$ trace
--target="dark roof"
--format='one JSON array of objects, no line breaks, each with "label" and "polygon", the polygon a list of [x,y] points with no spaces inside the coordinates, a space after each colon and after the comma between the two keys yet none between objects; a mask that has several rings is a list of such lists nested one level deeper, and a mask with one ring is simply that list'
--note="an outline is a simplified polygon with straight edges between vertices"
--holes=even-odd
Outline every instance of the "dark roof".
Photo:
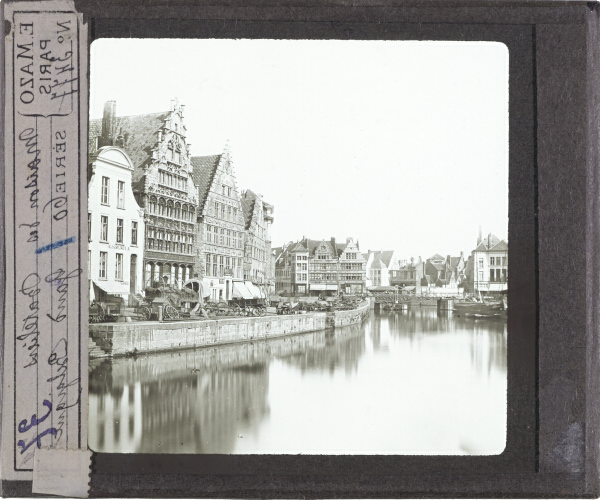
[{"label": "dark roof", "polygon": [[435,254],[428,259],[430,261],[432,261],[436,260],[442,261],[446,260],[442,256],[438,254]]},{"label": "dark roof", "polygon": [[89,125],[89,134],[88,151],[90,154],[96,152],[96,143],[95,138],[100,136],[102,132],[102,119],[91,119]]},{"label": "dark roof", "polygon": [[381,269],[382,267],[382,262],[380,258],[376,257],[375,257],[371,266],[371,269]]},{"label": "dark roof", "polygon": [[475,250],[480,252],[491,251],[504,251],[508,250],[508,246],[504,240],[501,240],[494,235],[490,233],[487,237],[483,238]]},{"label": "dark roof", "polygon": [[203,210],[211,186],[221,158],[221,155],[213,155],[211,156],[205,156],[191,157],[192,175],[194,183],[198,190],[200,211]]},{"label": "dark roof", "polygon": [[502,240],[499,242],[490,249],[492,251],[508,251],[508,244],[503,240]]},{"label": "dark roof", "polygon": [[[134,167],[132,182],[138,181],[143,172],[142,167],[149,163],[152,157],[152,149],[155,147],[158,140],[157,131],[163,127],[166,119],[171,112],[161,112],[149,114],[116,117],[115,137],[122,136],[124,141],[123,148],[132,160]],[[102,119],[90,120],[90,144],[92,144],[97,136],[101,135]]]},{"label": "dark roof", "polygon": [[392,251],[373,251],[374,257],[376,259],[380,259],[387,268],[389,268],[391,264],[391,260],[393,256],[394,252]]},{"label": "dark roof", "polygon": [[251,199],[244,197],[241,200],[242,208],[244,216],[245,224],[245,228],[247,231],[250,227],[255,203],[255,199]]}]

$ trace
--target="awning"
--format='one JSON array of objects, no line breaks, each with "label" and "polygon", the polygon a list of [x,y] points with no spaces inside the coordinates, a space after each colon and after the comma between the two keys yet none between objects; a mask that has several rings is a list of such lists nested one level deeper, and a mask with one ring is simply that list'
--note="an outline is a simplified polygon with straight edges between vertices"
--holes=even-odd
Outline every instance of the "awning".
[{"label": "awning", "polygon": [[111,281],[99,281],[93,280],[94,285],[95,285],[99,288],[105,292],[109,294],[116,295],[128,294],[130,290],[129,288],[129,284],[125,284],[121,282]]},{"label": "awning", "polygon": [[403,291],[410,292],[415,290],[416,288],[416,286],[407,286],[409,287],[405,287],[401,290]]},{"label": "awning", "polygon": [[248,300],[250,300],[254,298],[250,292],[246,287],[244,283],[240,282],[233,282],[233,297],[236,298],[240,298]]},{"label": "awning", "polygon": [[258,287],[251,282],[246,280],[245,285],[246,287],[253,296],[252,298],[264,298],[264,295]]},{"label": "awning", "polygon": [[310,289],[313,290],[337,290],[337,284],[310,284]]}]

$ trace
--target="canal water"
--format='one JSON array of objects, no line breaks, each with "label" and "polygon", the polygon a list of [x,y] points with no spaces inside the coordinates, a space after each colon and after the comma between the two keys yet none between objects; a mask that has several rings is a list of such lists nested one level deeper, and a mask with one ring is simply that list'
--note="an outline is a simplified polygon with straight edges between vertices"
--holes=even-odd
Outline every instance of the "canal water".
[{"label": "canal water", "polygon": [[89,422],[89,445],[94,451],[124,453],[319,454],[499,454],[504,449],[506,430],[506,320],[475,319],[446,315],[438,317],[435,307],[416,307],[404,312],[374,313],[364,324],[266,341],[109,360],[90,361]]}]

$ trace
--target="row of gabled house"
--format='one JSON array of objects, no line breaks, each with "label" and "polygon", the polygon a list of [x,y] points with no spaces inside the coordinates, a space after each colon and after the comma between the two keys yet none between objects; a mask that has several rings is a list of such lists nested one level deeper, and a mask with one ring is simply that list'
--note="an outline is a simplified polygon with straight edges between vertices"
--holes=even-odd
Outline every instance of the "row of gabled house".
[{"label": "row of gabled house", "polygon": [[425,260],[421,258],[407,260],[399,259],[394,250],[383,250],[360,253],[359,244],[352,238],[347,238],[346,242],[338,242],[333,238],[326,240],[312,240],[305,237],[273,250],[275,288],[276,292],[298,295],[334,295],[340,293],[361,293],[381,287],[395,286],[411,293],[437,295],[451,295],[464,293],[495,293],[507,290],[508,244],[491,234],[484,238],[480,233],[476,247],[466,260],[462,252],[457,256],[435,254]]},{"label": "row of gabled house", "polygon": [[405,290],[419,294],[455,294],[464,292],[468,293],[483,294],[504,292],[507,288],[508,274],[508,243],[490,233],[483,238],[480,231],[476,247],[466,259],[461,251],[459,256],[445,256],[436,254],[423,261],[420,256],[416,262],[413,258],[409,262],[401,260],[396,268],[388,269],[388,282],[381,281],[381,285],[399,286]]},{"label": "row of gabled house", "polygon": [[266,285],[273,279],[272,270],[270,228],[273,221],[273,207],[254,191],[238,191],[232,162],[227,145],[221,154],[209,156],[192,156],[184,120],[184,106],[174,101],[169,111],[135,116],[117,116],[115,101],[105,103],[103,119],[90,120],[89,137],[88,209],[88,267],[92,299],[103,294],[117,295],[124,298],[164,285],[179,288],[191,282],[199,282],[214,300],[229,300],[233,295],[233,280],[247,280]]},{"label": "row of gabled house", "polygon": [[316,296],[329,296],[341,294],[363,294],[366,290],[366,267],[367,263],[359,247],[359,243],[350,237],[344,241],[340,242],[333,238],[321,240],[314,240],[304,237],[296,242],[291,242],[274,250],[275,289],[276,293],[298,294]]}]

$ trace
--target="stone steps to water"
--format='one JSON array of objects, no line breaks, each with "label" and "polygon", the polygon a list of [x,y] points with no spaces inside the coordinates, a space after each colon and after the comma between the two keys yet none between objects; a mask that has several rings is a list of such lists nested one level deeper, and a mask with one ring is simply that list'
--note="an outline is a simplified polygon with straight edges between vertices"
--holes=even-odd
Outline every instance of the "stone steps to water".
[{"label": "stone steps to water", "polygon": [[94,358],[109,357],[109,354],[99,346],[95,343],[95,341],[90,337],[92,336],[88,336],[88,348],[89,356],[90,358]]}]

